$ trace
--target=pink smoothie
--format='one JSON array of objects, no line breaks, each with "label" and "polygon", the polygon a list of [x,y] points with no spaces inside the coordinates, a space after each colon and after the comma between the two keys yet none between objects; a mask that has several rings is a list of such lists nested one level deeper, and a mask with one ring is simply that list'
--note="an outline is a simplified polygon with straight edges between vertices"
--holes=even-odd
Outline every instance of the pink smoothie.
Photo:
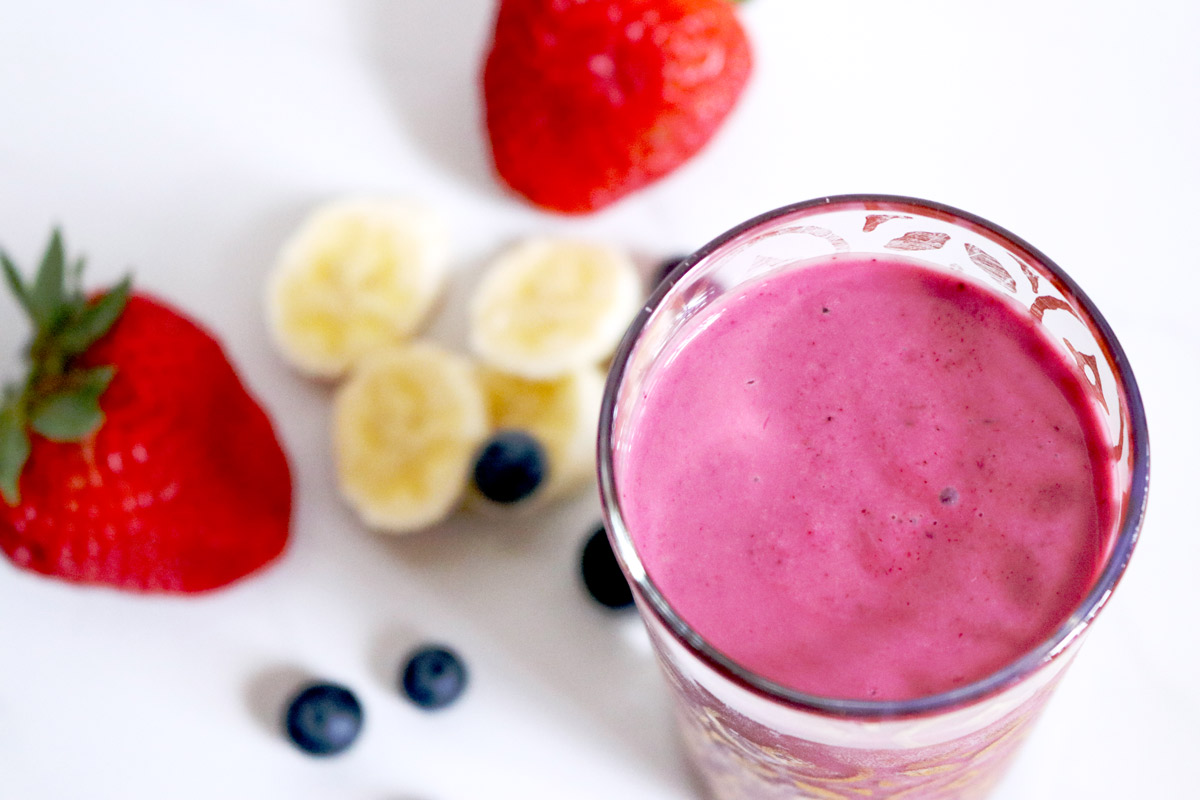
[{"label": "pink smoothie", "polygon": [[1114,512],[1102,423],[1074,368],[1040,331],[1032,317],[971,282],[900,260],[841,255],[818,265],[784,272],[730,294],[688,322],[684,345],[650,377],[626,447],[618,455],[616,478],[623,515],[649,575],[680,615],[718,650],[768,678],[801,691],[846,699],[905,699],[949,690],[986,676],[1045,640],[1075,610],[1095,580]]}]

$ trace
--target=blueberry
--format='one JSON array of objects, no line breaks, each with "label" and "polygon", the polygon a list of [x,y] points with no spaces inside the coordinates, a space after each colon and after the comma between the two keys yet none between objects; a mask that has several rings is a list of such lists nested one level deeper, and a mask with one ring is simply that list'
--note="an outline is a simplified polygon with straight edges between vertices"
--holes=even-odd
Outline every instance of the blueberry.
[{"label": "blueberry", "polygon": [[306,687],[295,696],[287,708],[285,721],[287,734],[293,743],[302,750],[312,755],[323,756],[339,754],[348,748],[357,739],[363,724],[363,711],[358,699],[349,689],[335,684],[317,683]]},{"label": "blueberry", "polygon": [[476,461],[473,474],[475,485],[485,497],[497,503],[512,504],[531,496],[542,483],[547,473],[547,459],[545,450],[539,441],[526,432],[517,430],[504,430],[493,435],[483,447]]},{"label": "blueberry", "polygon": [[581,569],[583,581],[588,592],[597,602],[611,609],[627,608],[633,604],[633,596],[630,588],[613,552],[604,527],[600,525],[590,536],[583,548],[581,558]]},{"label": "blueberry", "polygon": [[464,663],[453,651],[441,646],[425,646],[410,654],[404,666],[400,681],[402,691],[417,705],[428,710],[440,709],[453,703],[465,689],[467,681],[467,673]]},{"label": "blueberry", "polygon": [[667,278],[677,265],[678,266],[686,257],[684,256],[675,256],[666,258],[659,262],[655,272],[655,285],[659,284]]}]

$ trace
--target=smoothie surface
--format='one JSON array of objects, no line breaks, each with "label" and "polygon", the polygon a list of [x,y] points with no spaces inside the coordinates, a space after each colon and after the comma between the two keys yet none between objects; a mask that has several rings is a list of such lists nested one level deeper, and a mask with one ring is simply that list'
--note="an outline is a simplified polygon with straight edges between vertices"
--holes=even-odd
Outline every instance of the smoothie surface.
[{"label": "smoothie surface", "polygon": [[763,676],[803,692],[847,699],[907,699],[946,691],[985,677],[1047,639],[1081,603],[1100,568],[1114,509],[1102,422],[1074,367],[1038,328],[1033,318],[965,278],[935,272],[909,261],[851,255],[780,273],[732,292],[688,322],[684,345],[651,374],[615,466],[622,513],[649,575],[680,615],[718,650]]}]

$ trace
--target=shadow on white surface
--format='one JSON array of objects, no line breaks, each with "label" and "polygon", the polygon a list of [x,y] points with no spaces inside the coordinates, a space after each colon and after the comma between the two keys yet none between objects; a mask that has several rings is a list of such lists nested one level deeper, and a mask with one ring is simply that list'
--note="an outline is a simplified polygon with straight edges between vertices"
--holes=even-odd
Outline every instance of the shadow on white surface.
[{"label": "shadow on white surface", "polygon": [[[364,0],[356,10],[365,52],[389,98],[393,102],[392,111],[425,153],[437,166],[485,194],[500,195],[486,151],[481,95],[478,86],[482,60],[493,19],[494,5],[490,0],[473,0],[457,3],[398,3],[385,0]],[[464,53],[481,54],[479,58],[463,58]],[[423,76],[424,80],[412,81],[414,72]]]},{"label": "shadow on white surface", "polygon": [[256,676],[247,684],[244,694],[246,705],[254,719],[273,737],[284,735],[285,728],[284,715],[291,700],[301,689],[304,685],[314,680],[314,675],[295,666],[279,666],[265,670]]}]

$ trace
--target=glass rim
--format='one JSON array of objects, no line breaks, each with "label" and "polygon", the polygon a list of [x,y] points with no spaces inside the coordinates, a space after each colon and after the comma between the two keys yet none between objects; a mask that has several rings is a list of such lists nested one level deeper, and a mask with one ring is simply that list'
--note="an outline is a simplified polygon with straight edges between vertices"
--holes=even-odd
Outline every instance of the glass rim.
[{"label": "glass rim", "polygon": [[[783,206],[756,216],[719,235],[682,261],[655,289],[632,322],[614,356],[605,387],[600,416],[597,455],[599,485],[604,521],[617,558],[636,592],[674,638],[711,670],[743,689],[784,706],[834,717],[869,719],[905,718],[952,710],[991,696],[1022,681],[1059,656],[1084,632],[1108,600],[1124,572],[1139,536],[1148,498],[1149,440],[1144,408],[1134,375],[1117,337],[1092,301],[1062,268],[1022,238],[978,216],[944,204],[906,196],[879,194],[848,194],[822,197]],[[629,362],[646,326],[674,284],[693,266],[750,231],[803,212],[838,207],[886,211],[917,211],[967,224],[1023,254],[1046,271],[1056,286],[1079,304],[1114,369],[1118,387],[1125,397],[1130,427],[1128,432],[1132,462],[1128,503],[1106,564],[1082,602],[1049,638],[1030,651],[981,679],[949,691],[903,700],[842,699],[806,693],[765,678],[723,654],[680,617],[648,575],[626,527],[616,489],[613,432],[617,402]],[[636,563],[635,574],[628,566]]]}]

